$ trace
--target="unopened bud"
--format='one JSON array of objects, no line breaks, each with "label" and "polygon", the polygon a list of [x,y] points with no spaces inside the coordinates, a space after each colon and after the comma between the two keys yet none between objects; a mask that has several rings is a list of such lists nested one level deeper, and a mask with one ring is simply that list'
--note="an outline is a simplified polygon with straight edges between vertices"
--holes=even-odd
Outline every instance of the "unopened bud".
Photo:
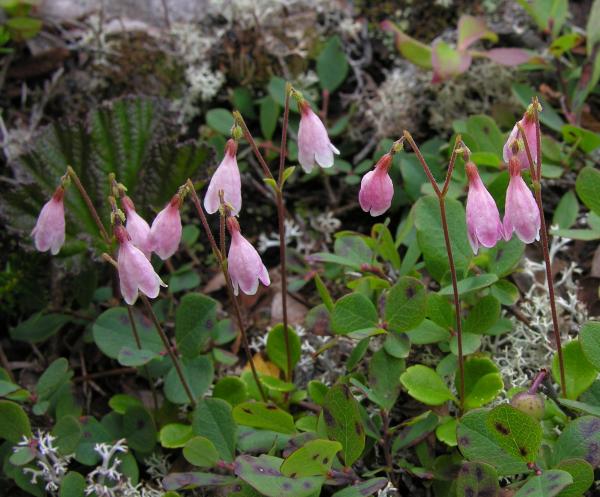
[{"label": "unopened bud", "polygon": [[511,405],[523,412],[539,420],[543,419],[545,408],[545,403],[543,398],[540,394],[525,392],[520,392],[514,395],[511,400]]}]

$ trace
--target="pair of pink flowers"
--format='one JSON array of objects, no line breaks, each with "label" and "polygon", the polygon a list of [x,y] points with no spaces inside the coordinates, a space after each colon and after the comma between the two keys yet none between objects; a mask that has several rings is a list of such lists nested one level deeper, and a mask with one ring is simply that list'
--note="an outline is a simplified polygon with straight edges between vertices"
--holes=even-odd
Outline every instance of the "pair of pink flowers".
[{"label": "pair of pink flowers", "polygon": [[151,298],[157,298],[161,286],[166,286],[155,271],[150,261],[151,253],[155,252],[161,259],[165,260],[172,256],[178,248],[182,234],[182,228],[180,214],[181,197],[175,194],[165,208],[158,213],[151,226],[136,212],[133,202],[129,197],[125,196],[121,201],[126,214],[126,227],[116,225],[114,232],[119,244],[119,248],[117,261],[121,293],[127,304],[133,305],[137,299],[139,291]]},{"label": "pair of pink flowers", "polygon": [[539,239],[541,220],[538,206],[531,191],[521,176],[521,170],[529,168],[529,159],[526,152],[524,140],[520,135],[519,126],[523,129],[534,164],[537,160],[536,127],[532,112],[528,110],[523,117],[513,128],[503,149],[503,158],[508,164],[510,178],[506,194],[504,219],[501,224],[498,209],[492,197],[481,180],[475,164],[468,162],[465,167],[469,183],[466,210],[466,215],[468,238],[474,253],[478,252],[479,244],[490,249],[501,239],[509,240],[515,232],[519,239],[527,244]]},{"label": "pair of pink flowers", "polygon": [[469,182],[466,210],[466,216],[468,239],[475,254],[477,254],[480,245],[491,249],[500,239],[510,240],[514,231],[523,243],[531,243],[539,238],[539,234],[541,221],[538,207],[531,191],[522,178],[521,173],[522,166],[517,157],[510,157],[509,162],[510,179],[506,194],[504,219],[501,223],[499,212],[495,202],[483,183],[474,164],[469,161],[466,165],[466,170]]},{"label": "pair of pink flowers", "polygon": [[126,229],[133,244],[149,259],[153,251],[164,261],[174,254],[178,249],[182,234],[182,228],[180,212],[181,199],[179,195],[174,195],[168,204],[156,216],[151,226],[137,213],[132,200],[126,196],[122,198],[121,202],[126,215]]},{"label": "pair of pink flowers", "polygon": [[[256,249],[242,236],[239,224],[234,217],[228,217],[227,226],[231,236],[231,242],[228,254],[228,270],[235,294],[238,295],[239,290],[248,295],[256,294],[259,281],[268,287],[270,283],[269,274]],[[340,153],[331,143],[325,126],[306,101],[300,98],[298,104],[301,115],[298,136],[298,159],[304,171],[310,172],[316,164],[325,169],[334,165],[334,154]],[[237,143],[233,138],[226,143],[224,158],[211,178],[204,200],[204,207],[208,213],[212,214],[218,211],[221,203],[220,192],[232,216],[238,215],[242,207],[241,180],[236,157]]]},{"label": "pair of pink flowers", "polygon": [[228,254],[228,269],[235,295],[238,295],[240,288],[246,295],[253,295],[257,292],[259,281],[266,286],[270,286],[270,278],[267,270],[255,248],[242,236],[239,224],[234,216],[240,213],[242,204],[241,181],[236,155],[237,149],[237,142],[231,138],[226,144],[224,157],[212,177],[204,199],[204,208],[208,213],[213,214],[220,210],[221,194],[228,210],[227,226],[231,236],[231,242]]}]

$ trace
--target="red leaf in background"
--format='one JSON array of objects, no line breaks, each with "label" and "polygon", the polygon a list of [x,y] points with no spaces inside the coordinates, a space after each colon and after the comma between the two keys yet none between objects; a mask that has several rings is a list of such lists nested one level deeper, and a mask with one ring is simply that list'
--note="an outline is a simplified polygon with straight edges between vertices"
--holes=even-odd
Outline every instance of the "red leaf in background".
[{"label": "red leaf in background", "polygon": [[480,53],[496,63],[507,66],[516,66],[527,62],[531,59],[531,55],[525,50],[518,48],[498,48],[494,49]]}]

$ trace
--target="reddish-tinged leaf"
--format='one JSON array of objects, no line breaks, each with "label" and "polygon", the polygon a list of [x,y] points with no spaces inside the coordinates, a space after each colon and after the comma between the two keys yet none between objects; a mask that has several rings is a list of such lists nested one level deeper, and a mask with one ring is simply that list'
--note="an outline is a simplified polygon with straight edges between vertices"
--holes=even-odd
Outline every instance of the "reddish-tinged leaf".
[{"label": "reddish-tinged leaf", "polygon": [[533,57],[526,51],[519,48],[497,48],[481,53],[486,57],[498,64],[509,66],[516,66],[527,62]]},{"label": "reddish-tinged leaf", "polygon": [[453,48],[445,42],[441,41],[436,43],[433,47],[431,59],[434,73],[432,79],[432,83],[437,83],[451,78],[466,71],[469,67],[471,63],[471,55],[467,52],[461,52]]},{"label": "reddish-tinged leaf", "polygon": [[496,34],[488,29],[484,19],[475,17],[468,15],[462,15],[459,20],[458,25],[458,43],[457,47],[459,51],[464,51],[472,44],[481,39],[488,39],[495,42],[499,39]]},{"label": "reddish-tinged leaf", "polygon": [[408,60],[412,63],[420,67],[427,69],[432,69],[432,51],[430,47],[407,35],[393,23],[387,20],[383,20],[380,25],[383,30],[394,34],[396,46],[399,52]]}]

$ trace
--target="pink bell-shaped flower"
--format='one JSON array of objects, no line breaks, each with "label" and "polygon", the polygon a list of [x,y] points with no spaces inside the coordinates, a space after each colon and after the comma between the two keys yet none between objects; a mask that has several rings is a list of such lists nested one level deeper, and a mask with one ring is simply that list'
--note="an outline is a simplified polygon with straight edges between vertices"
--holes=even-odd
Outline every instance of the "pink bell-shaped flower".
[{"label": "pink bell-shaped flower", "polygon": [[534,165],[537,161],[537,144],[535,119],[532,110],[527,110],[521,120],[515,124],[503,148],[503,158],[506,163],[509,163],[512,157],[516,157],[522,169],[528,169],[530,165],[526,151],[524,141],[519,131],[518,126],[519,124],[523,127]]},{"label": "pink bell-shaped flower", "polygon": [[509,163],[510,179],[506,194],[505,213],[503,222],[504,226],[504,235],[507,240],[511,238],[513,231],[517,233],[518,238],[525,243],[531,243],[535,240],[539,240],[539,234],[541,222],[538,206],[531,191],[524,181],[521,176],[521,168],[517,157],[512,157]]},{"label": "pink bell-shaped flower", "polygon": [[319,117],[314,113],[307,101],[301,100],[298,104],[301,115],[298,134],[298,160],[303,169],[306,173],[310,173],[316,164],[323,168],[328,168],[333,166],[334,162],[334,153],[339,155],[339,150],[331,143],[326,129]]},{"label": "pink bell-shaped flower", "polygon": [[394,192],[393,183],[388,173],[390,167],[393,159],[391,153],[385,153],[379,160],[375,166],[374,170],[368,172],[363,176],[359,193],[359,203],[364,212],[370,212],[371,216],[378,216],[382,214],[390,208]]},{"label": "pink bell-shaped flower", "polygon": [[151,250],[157,254],[161,259],[165,260],[172,256],[178,249],[182,234],[182,227],[179,209],[181,204],[181,199],[179,195],[174,195],[171,200],[163,210],[158,213],[151,226],[150,230],[149,241]]},{"label": "pink bell-shaped flower", "polygon": [[43,207],[40,213],[35,226],[31,233],[34,239],[34,243],[37,250],[43,252],[50,250],[53,255],[57,255],[65,241],[65,226],[64,203],[63,201],[65,189],[60,185],[55,191],[52,197]]},{"label": "pink bell-shaped flower", "polygon": [[229,217],[227,220],[227,226],[231,236],[231,242],[228,257],[228,269],[235,295],[238,295],[240,288],[246,295],[254,295],[258,288],[259,280],[266,286],[270,286],[270,280],[268,272],[259,255],[255,248],[241,235],[239,224],[235,218]]},{"label": "pink bell-shaped flower", "polygon": [[155,298],[159,295],[160,286],[166,286],[155,271],[152,265],[141,250],[134,245],[130,239],[127,231],[122,225],[115,227],[115,235],[119,244],[118,257],[117,262],[121,293],[127,304],[133,305],[137,299],[139,290],[149,298]]},{"label": "pink bell-shaped flower", "polygon": [[478,253],[479,245],[489,248],[495,246],[497,242],[503,238],[503,226],[500,220],[499,211],[493,198],[484,185],[478,173],[476,165],[471,162],[467,162],[465,168],[469,183],[466,207],[466,217],[468,238],[474,253]]},{"label": "pink bell-shaped flower", "polygon": [[144,254],[149,260],[151,256],[151,249],[149,241],[150,227],[146,221],[136,212],[133,201],[127,196],[125,196],[120,199],[126,215],[126,229],[133,244],[144,253]]},{"label": "pink bell-shaped flower", "polygon": [[204,200],[204,205],[205,209],[208,213],[212,214],[218,211],[220,204],[219,191],[224,191],[224,201],[231,206],[231,214],[236,215],[240,212],[242,204],[241,187],[241,179],[236,157],[237,148],[237,144],[235,140],[229,139],[226,145],[224,158],[214,173],[209,184]]}]

